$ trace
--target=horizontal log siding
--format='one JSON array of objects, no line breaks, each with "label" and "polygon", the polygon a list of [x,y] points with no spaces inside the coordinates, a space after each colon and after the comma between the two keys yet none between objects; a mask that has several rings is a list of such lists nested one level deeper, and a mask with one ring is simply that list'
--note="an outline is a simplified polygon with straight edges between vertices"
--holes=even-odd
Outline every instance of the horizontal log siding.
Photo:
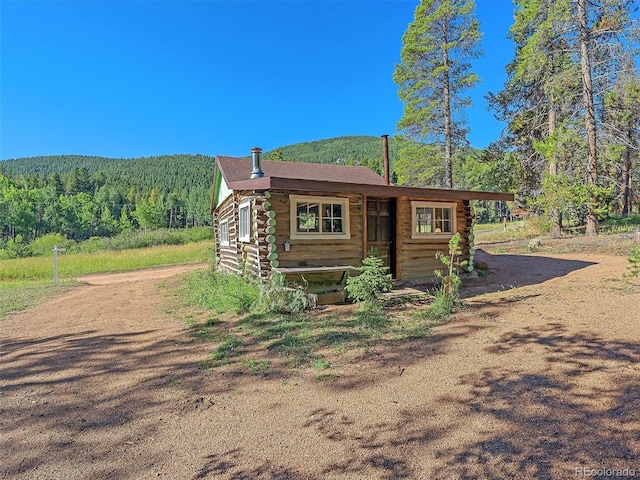
[{"label": "horizontal log siding", "polygon": [[[329,237],[320,239],[290,239],[290,209],[289,194],[294,192],[278,191],[271,191],[272,196],[269,200],[271,204],[271,210],[276,211],[276,241],[278,257],[281,267],[345,265],[360,266],[362,259],[362,210],[361,197],[357,195],[330,195],[332,196],[349,197],[350,228],[351,238],[342,240]],[[284,241],[290,242],[291,249],[288,253],[284,251]],[[328,196],[315,192],[305,192],[305,195],[314,196]]]},{"label": "horizontal log siding", "polygon": [[[232,273],[238,273],[238,256],[237,251],[238,247],[237,243],[237,196],[234,194],[230,196],[218,207],[216,215],[216,256],[218,263],[215,267]],[[229,246],[220,246],[219,224],[228,218],[229,234]]]},{"label": "horizontal log siding", "polygon": [[[401,276],[402,281],[434,278],[434,270],[443,268],[442,262],[435,257],[438,252],[446,254],[448,250],[449,237],[412,239],[412,216],[411,201],[430,201],[437,202],[439,199],[411,199],[403,198],[398,200],[397,211],[400,217],[398,224],[400,228],[402,237],[399,256]],[[462,238],[461,244],[463,252],[461,261],[468,259],[469,252],[468,241],[468,236],[471,230],[471,210],[467,201],[458,201],[456,209],[456,227]]]}]

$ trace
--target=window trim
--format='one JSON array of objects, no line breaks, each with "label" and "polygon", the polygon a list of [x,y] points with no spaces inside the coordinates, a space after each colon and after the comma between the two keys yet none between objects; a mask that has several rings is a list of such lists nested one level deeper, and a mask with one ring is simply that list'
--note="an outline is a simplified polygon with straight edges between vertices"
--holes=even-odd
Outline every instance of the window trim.
[{"label": "window trim", "polygon": [[[219,241],[221,246],[229,246],[230,244],[229,233],[229,219],[227,218],[219,221],[219,231],[220,237]],[[224,238],[223,233],[223,225],[226,225],[226,239]]]},{"label": "window trim", "polygon": [[[332,239],[347,240],[351,238],[350,231],[350,214],[349,207],[350,203],[348,197],[311,196],[299,195],[289,195],[290,209],[290,239]],[[340,204],[342,207],[343,232],[338,233],[321,231],[317,232],[297,232],[297,204],[301,202],[315,202],[321,204],[323,203]],[[322,211],[319,221],[319,229],[322,229]]]},{"label": "window trim", "polygon": [[[457,203],[447,202],[417,201],[411,201],[411,238],[414,239],[435,238],[442,237],[451,237],[457,232],[457,221],[456,217]],[[420,233],[416,232],[417,220],[417,214],[416,212],[417,208],[446,208],[451,210],[451,232],[440,232]],[[435,221],[435,215],[433,221]]]},{"label": "window trim", "polygon": [[[251,242],[251,200],[244,200],[239,203],[238,210],[238,241],[240,242],[247,243]],[[241,210],[245,209],[247,207],[246,233],[242,235],[242,227]]]}]

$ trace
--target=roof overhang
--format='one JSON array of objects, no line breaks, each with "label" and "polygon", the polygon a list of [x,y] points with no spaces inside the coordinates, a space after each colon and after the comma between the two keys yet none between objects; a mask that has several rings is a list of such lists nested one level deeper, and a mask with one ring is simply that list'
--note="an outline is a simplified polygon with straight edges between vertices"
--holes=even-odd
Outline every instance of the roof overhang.
[{"label": "roof overhang", "polygon": [[361,194],[382,197],[407,197],[434,200],[487,200],[514,201],[514,193],[477,191],[404,187],[392,185],[374,185],[340,182],[332,182],[271,177],[265,177],[228,183],[228,187],[234,190],[250,190],[254,191],[279,190],[328,193]]}]

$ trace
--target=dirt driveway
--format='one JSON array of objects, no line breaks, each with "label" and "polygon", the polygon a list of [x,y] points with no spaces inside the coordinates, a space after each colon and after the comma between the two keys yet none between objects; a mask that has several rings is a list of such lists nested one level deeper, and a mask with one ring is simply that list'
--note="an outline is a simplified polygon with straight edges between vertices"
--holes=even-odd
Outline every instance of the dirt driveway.
[{"label": "dirt driveway", "polygon": [[85,278],[86,284],[0,323],[0,478],[7,479],[333,479],[560,479],[631,472],[640,478],[640,287],[623,283],[624,257],[579,255],[491,255],[478,253],[493,269],[488,278],[468,281],[464,289],[470,307],[435,329],[430,336],[403,344],[403,348],[382,345],[333,368],[339,375],[335,382],[317,382],[314,371],[276,369],[263,378],[224,367],[208,371],[197,366],[209,354],[211,346],[191,341],[184,322],[175,316],[177,271],[166,269],[139,274]]}]

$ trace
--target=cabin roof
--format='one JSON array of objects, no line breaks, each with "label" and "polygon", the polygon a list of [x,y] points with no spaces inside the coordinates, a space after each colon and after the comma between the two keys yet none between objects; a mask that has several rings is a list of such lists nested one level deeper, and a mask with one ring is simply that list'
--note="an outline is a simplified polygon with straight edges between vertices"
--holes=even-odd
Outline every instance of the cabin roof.
[{"label": "cabin roof", "polygon": [[362,194],[381,197],[406,197],[430,200],[494,200],[513,201],[515,196],[511,193],[405,187],[385,184],[385,179],[366,167],[292,162],[262,161],[263,178],[249,179],[252,168],[252,159],[217,156],[216,162],[229,189],[236,190],[244,190],[263,191],[273,189],[295,191],[352,194]]},{"label": "cabin roof", "polygon": [[[384,178],[368,168],[363,166],[355,166],[277,161],[261,160],[261,166],[265,177],[274,177],[286,179],[292,179],[374,185],[385,185]],[[249,180],[249,176],[252,169],[252,159],[221,156],[217,156],[217,161],[226,183],[232,189],[235,182]]]}]

